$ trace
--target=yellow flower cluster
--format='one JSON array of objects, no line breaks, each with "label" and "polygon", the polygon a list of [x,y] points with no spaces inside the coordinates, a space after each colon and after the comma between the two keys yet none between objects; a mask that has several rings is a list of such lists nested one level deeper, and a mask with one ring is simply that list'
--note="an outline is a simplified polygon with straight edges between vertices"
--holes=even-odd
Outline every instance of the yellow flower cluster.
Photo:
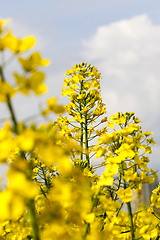
[{"label": "yellow flower cluster", "polygon": [[[49,64],[49,61],[47,60],[42,59],[39,53],[35,52],[30,55],[28,59],[25,59],[18,56],[22,53],[33,47],[35,43],[35,39],[32,37],[28,37],[24,39],[19,39],[13,36],[10,30],[6,33],[5,29],[3,29],[3,25],[7,23],[9,21],[7,20],[2,20],[0,24],[0,52],[4,55],[5,50],[9,49],[12,53],[13,52],[10,58],[6,61],[1,63],[0,74],[1,72],[0,87],[1,94],[0,101],[7,101],[7,95],[9,98],[13,97],[16,92],[19,91],[24,94],[29,95],[30,90],[31,91],[35,92],[36,95],[39,95],[45,92],[46,92],[47,88],[46,87],[43,83],[45,76],[43,72],[39,71],[37,71],[37,67],[41,66],[45,66]],[[3,67],[7,65],[13,57],[18,57],[18,61],[19,61],[22,67],[25,72],[22,76],[17,73],[13,73],[16,81],[17,86],[13,89],[5,80],[3,72]]]},{"label": "yellow flower cluster", "polygon": [[[72,123],[68,121],[59,125],[61,132],[64,132],[64,136],[68,138],[69,137],[80,143],[81,150],[80,155],[80,159],[83,163],[84,157],[87,162],[89,167],[91,159],[95,154],[94,144],[89,145],[89,142],[93,142],[92,140],[106,132],[106,127],[103,127],[103,129],[96,128],[102,123],[107,122],[107,117],[104,117],[99,124],[92,125],[96,122],[97,118],[106,113],[106,109],[105,105],[102,101],[100,90],[100,84],[99,79],[101,79],[101,75],[95,66],[91,66],[91,64],[83,63],[79,64],[76,64],[72,69],[67,71],[64,75],[68,75],[67,76],[64,81],[62,92],[62,96],[68,95],[68,99],[71,101],[65,106],[66,111],[71,117]],[[58,123],[62,122],[60,117]],[[75,159],[75,152],[73,155],[73,159]],[[77,161],[73,161],[77,164]]]},{"label": "yellow flower cluster", "polygon": [[[97,68],[95,66],[87,65],[86,63],[82,63],[78,65],[76,64],[71,70],[67,70],[66,75],[69,77],[64,80],[64,83],[62,92],[62,96],[70,95],[69,96],[70,102],[71,103],[67,105],[67,111],[72,117],[78,121],[83,118],[79,115],[80,113],[83,117],[86,113],[87,115],[87,119],[89,119],[95,115],[101,115],[106,112],[105,106],[102,102],[102,99],[100,95],[100,90],[99,92],[100,86],[99,79],[101,79],[101,75],[98,72]],[[79,109],[79,105],[81,105],[81,110]],[[91,111],[92,109],[93,113]]]},{"label": "yellow flower cluster", "polygon": [[[99,240],[103,239],[120,240],[151,240],[156,240],[160,238],[160,219],[159,215],[160,201],[160,185],[154,190],[151,196],[149,206],[143,206],[133,211],[132,204],[135,194],[141,190],[142,184],[153,183],[158,172],[148,168],[149,158],[147,154],[152,154],[151,147],[155,142],[151,136],[152,132],[142,132],[139,119],[131,112],[113,114],[110,119],[103,117],[97,124],[97,119],[106,112],[100,93],[100,81],[101,77],[96,67],[86,63],[79,64],[67,71],[62,95],[69,95],[70,104],[64,107],[56,103],[57,99],[53,97],[47,101],[47,108],[40,113],[45,116],[51,112],[62,113],[66,109],[71,119],[60,115],[54,123],[48,121],[39,125],[35,124],[18,123],[11,100],[17,91],[27,95],[33,90],[38,96],[47,90],[44,84],[44,74],[37,69],[46,65],[50,62],[42,58],[38,52],[33,53],[25,60],[19,55],[33,46],[35,41],[33,37],[28,37],[22,40],[15,38],[10,31],[5,34],[3,27],[9,20],[0,20],[0,54],[7,49],[13,51],[24,71],[22,76],[14,72],[17,86],[12,88],[5,78],[5,70],[6,62],[0,62],[0,101],[4,101],[11,115],[11,122],[6,122],[0,130],[0,163],[8,164],[7,183],[1,186],[0,195],[0,239],[4,240],[62,240]],[[103,159],[101,164],[92,166],[90,162],[92,156]],[[96,175],[96,170],[102,166],[104,170],[101,176]],[[99,128],[100,124],[104,124],[103,128]],[[128,210],[123,209],[124,204]],[[98,138],[97,145],[94,141]]]}]

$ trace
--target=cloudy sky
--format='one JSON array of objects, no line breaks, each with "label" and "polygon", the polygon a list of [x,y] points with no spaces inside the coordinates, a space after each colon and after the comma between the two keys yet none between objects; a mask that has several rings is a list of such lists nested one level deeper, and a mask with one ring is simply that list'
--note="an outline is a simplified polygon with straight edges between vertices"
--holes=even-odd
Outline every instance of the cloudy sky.
[{"label": "cloudy sky", "polygon": [[[154,132],[154,138],[157,144],[153,149],[153,152],[150,158],[151,162],[149,166],[160,170],[160,129],[159,125],[160,117],[160,109],[159,105],[160,101],[160,0],[80,0],[48,0],[44,1],[40,0],[30,0],[26,1],[16,0],[6,0],[1,2],[0,7],[1,7],[0,18],[12,18],[12,22],[8,25],[12,30],[14,35],[21,38],[32,35],[36,37],[37,43],[34,50],[40,52],[44,58],[48,59],[52,62],[49,67],[45,69],[48,92],[44,96],[37,98],[32,94],[30,99],[19,95],[13,100],[17,115],[19,120],[38,112],[38,106],[47,99],[52,96],[56,96],[63,105],[67,102],[66,98],[61,99],[61,90],[64,78],[63,74],[76,63],[87,62],[97,66],[102,75],[101,87],[102,89],[102,95],[107,106],[107,112],[108,116],[117,112],[117,111],[124,112],[128,111],[135,112],[142,122],[142,129]],[[15,60],[5,73],[10,82],[12,77],[11,73],[18,69]],[[8,117],[8,112],[4,104],[0,104],[0,118]]]}]

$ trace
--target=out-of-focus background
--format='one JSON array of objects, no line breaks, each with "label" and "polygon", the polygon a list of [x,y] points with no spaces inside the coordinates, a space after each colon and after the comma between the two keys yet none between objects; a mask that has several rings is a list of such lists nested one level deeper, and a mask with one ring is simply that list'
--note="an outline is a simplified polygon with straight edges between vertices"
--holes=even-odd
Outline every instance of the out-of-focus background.
[{"label": "out-of-focus background", "polygon": [[[150,157],[149,167],[160,171],[160,129],[159,125],[160,117],[160,13],[160,0],[62,0],[30,0],[26,1],[16,0],[6,0],[0,2],[0,19],[11,17],[13,21],[8,24],[8,28],[13,30],[13,35],[22,38],[30,35],[35,36],[37,42],[35,48],[31,51],[39,51],[44,58],[51,60],[50,66],[45,69],[48,92],[39,98],[32,93],[30,97],[25,97],[20,94],[14,98],[13,102],[19,121],[38,112],[38,106],[52,96],[56,96],[61,104],[66,104],[67,98],[61,98],[61,90],[64,78],[63,74],[76,63],[87,62],[97,66],[102,75],[101,85],[102,95],[107,106],[107,115],[109,116],[118,112],[135,112],[142,122],[142,131],[146,130],[154,132],[154,138],[157,144],[153,147],[153,151]],[[12,72],[17,71],[21,72],[15,60],[6,71],[6,76],[9,81],[13,82]],[[0,103],[0,119],[10,116],[4,103]],[[1,167],[0,173],[4,172],[4,168]]]}]

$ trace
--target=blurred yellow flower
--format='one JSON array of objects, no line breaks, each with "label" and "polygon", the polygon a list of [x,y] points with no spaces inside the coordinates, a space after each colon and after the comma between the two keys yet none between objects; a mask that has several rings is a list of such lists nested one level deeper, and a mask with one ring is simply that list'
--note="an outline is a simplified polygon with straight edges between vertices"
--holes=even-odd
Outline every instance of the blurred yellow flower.
[{"label": "blurred yellow flower", "polygon": [[35,38],[31,36],[32,37],[27,37],[24,39],[22,39],[22,40],[15,37],[11,34],[11,31],[9,31],[8,36],[7,48],[14,52],[15,53],[24,52],[34,46],[35,42]]},{"label": "blurred yellow flower", "polygon": [[28,59],[19,58],[19,60],[22,65],[23,69],[27,72],[29,72],[35,69],[36,67],[41,66],[47,66],[49,64],[49,60],[43,59],[42,59],[40,54],[38,52],[34,52]]},{"label": "blurred yellow flower", "polygon": [[18,90],[24,94],[27,95],[29,95],[29,92],[32,90],[36,95],[40,95],[47,91],[47,87],[43,84],[45,77],[44,73],[39,71],[34,71],[36,72],[33,72],[30,78],[27,78],[23,77],[16,73],[14,73],[14,78],[15,76],[16,81],[19,86]]}]

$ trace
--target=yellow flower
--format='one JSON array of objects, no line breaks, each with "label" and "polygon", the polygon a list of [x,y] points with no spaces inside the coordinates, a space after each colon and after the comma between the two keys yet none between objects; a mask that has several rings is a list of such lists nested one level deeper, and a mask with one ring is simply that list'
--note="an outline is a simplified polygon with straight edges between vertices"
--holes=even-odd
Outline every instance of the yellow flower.
[{"label": "yellow flower", "polygon": [[20,149],[24,151],[30,151],[34,148],[35,140],[35,134],[32,130],[28,129],[26,129],[23,133],[16,138],[16,140]]},{"label": "yellow flower", "polygon": [[10,155],[11,151],[15,148],[16,148],[16,143],[14,139],[10,133],[9,132],[9,125],[8,127],[7,123],[3,129],[0,129],[0,160],[1,162],[5,161],[5,163],[7,159]]},{"label": "yellow flower", "polygon": [[[145,183],[147,182],[151,184],[152,183],[153,183],[155,179],[154,178],[154,177],[149,176],[143,171],[142,171],[139,176],[142,182]],[[147,168],[147,170],[148,170],[148,169]]]},{"label": "yellow flower", "polygon": [[130,181],[134,181],[139,182],[140,178],[138,177],[137,172],[133,173],[133,170],[128,170],[124,172],[126,173],[125,174],[123,178],[129,182]]},{"label": "yellow flower", "polygon": [[3,30],[2,31],[2,26],[10,22],[12,20],[9,18],[1,20],[0,21],[0,34],[1,34]]},{"label": "yellow flower", "polygon": [[117,192],[117,193],[119,197],[122,201],[124,203],[131,202],[129,201],[134,200],[134,198],[130,196],[132,196],[132,194],[133,194],[131,189],[129,188],[125,189],[119,189]]},{"label": "yellow flower", "polygon": [[101,158],[99,157],[103,156],[104,151],[103,150],[102,148],[101,148],[97,150],[96,154],[96,158]]},{"label": "yellow flower", "polygon": [[147,154],[151,154],[152,152],[151,147],[149,146],[147,146],[145,150],[146,155]]},{"label": "yellow flower", "polygon": [[130,147],[127,143],[124,143],[124,145],[123,143],[119,149],[114,152],[117,153],[119,157],[120,157],[124,160],[127,158],[131,158],[132,159],[135,155],[135,153]]},{"label": "yellow flower", "polygon": [[19,86],[19,88],[18,90],[24,94],[29,95],[29,91],[31,90],[35,92],[36,95],[38,95],[42,94],[47,91],[47,88],[43,83],[45,76],[43,72],[42,72],[37,71],[33,72],[30,78],[26,78],[21,76],[16,73],[14,73],[14,77],[16,78],[16,81]]},{"label": "yellow flower", "polygon": [[95,214],[94,213],[91,213],[87,214],[84,218],[84,220],[88,223],[93,223],[95,219]]},{"label": "yellow flower", "polygon": [[117,172],[119,168],[119,165],[115,163],[115,164],[108,163],[105,169],[105,172],[102,174],[106,177],[110,177],[114,176]]},{"label": "yellow flower", "polygon": [[49,171],[48,173],[47,171],[46,178],[49,179],[50,175]]},{"label": "yellow flower", "polygon": [[27,178],[23,172],[17,171],[11,168],[10,168],[7,174],[7,178],[9,179],[9,189],[14,193],[17,195],[22,196],[22,198],[34,198],[38,192],[36,184],[31,180],[27,179]]},{"label": "yellow flower", "polygon": [[105,117],[101,120],[101,123],[103,123],[107,121],[108,119],[109,118]]},{"label": "yellow flower", "polygon": [[114,180],[114,178],[109,176],[108,177],[103,175],[102,175],[99,180],[97,184],[99,186],[111,186],[113,184]]},{"label": "yellow flower", "polygon": [[144,131],[144,135],[147,137],[154,134],[152,133],[154,132],[150,132],[146,131],[145,133]]},{"label": "yellow flower", "polygon": [[24,39],[22,39],[22,40],[15,37],[11,34],[11,30],[8,34],[8,36],[9,42],[8,40],[7,45],[6,47],[15,53],[24,52],[34,46],[35,42],[35,38],[33,37],[27,37]]},{"label": "yellow flower", "polygon": [[47,103],[48,107],[48,111],[52,111],[57,114],[62,113],[66,112],[65,111],[65,109],[62,105],[58,105],[57,103],[57,99],[56,98],[52,98],[48,100]]},{"label": "yellow flower", "polygon": [[107,125],[109,127],[112,129],[114,129],[114,125],[113,122],[108,122]]},{"label": "yellow flower", "polygon": [[24,201],[23,200],[20,196],[16,195],[11,191],[9,189],[5,189],[7,190],[0,192],[0,219],[2,220],[11,219],[16,220],[23,214],[25,207]]},{"label": "yellow flower", "polygon": [[0,51],[2,51],[7,47],[11,40],[10,32],[8,32],[5,36],[0,38]]},{"label": "yellow flower", "polygon": [[156,143],[153,139],[153,138],[149,139],[146,139],[146,142],[152,144],[152,145],[156,145]]},{"label": "yellow flower", "polygon": [[5,82],[0,79],[0,101],[5,102],[7,102],[7,96],[10,98],[14,96],[16,92],[16,90],[10,86],[7,82]]},{"label": "yellow flower", "polygon": [[19,60],[22,65],[23,69],[27,72],[31,71],[37,67],[40,66],[47,66],[49,63],[49,61],[45,59],[42,59],[39,53],[38,52],[34,52],[28,59],[19,58]]}]

